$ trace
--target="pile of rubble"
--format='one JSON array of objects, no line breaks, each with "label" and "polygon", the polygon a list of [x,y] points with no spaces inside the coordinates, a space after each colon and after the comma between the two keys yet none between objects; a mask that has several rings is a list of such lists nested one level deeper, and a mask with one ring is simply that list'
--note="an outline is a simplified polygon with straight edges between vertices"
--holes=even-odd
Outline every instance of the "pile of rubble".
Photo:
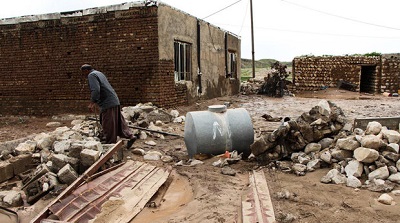
[{"label": "pile of rubble", "polygon": [[390,130],[375,121],[369,122],[365,131],[359,128],[353,128],[352,124],[347,121],[341,109],[331,102],[322,99],[319,104],[293,121],[286,119],[279,128],[272,132],[261,135],[251,146],[252,152],[260,162],[269,164],[284,171],[292,172],[298,175],[303,175],[318,168],[327,167],[333,168],[320,181],[324,183],[345,184],[350,187],[359,188],[367,188],[373,191],[387,192],[393,190],[400,182],[400,156],[399,151],[400,133],[394,130]]},{"label": "pile of rubble", "polygon": [[[7,188],[11,189],[14,186],[14,190],[5,190],[0,193],[0,205],[8,207],[13,206],[19,206],[23,204],[22,198],[26,196],[26,202],[32,204],[49,192],[55,195],[59,193],[73,182],[93,164],[103,156],[114,144],[102,144],[96,134],[100,124],[95,120],[91,120],[84,116],[72,116],[70,117],[72,127],[61,127],[59,122],[52,122],[47,125],[57,127],[53,132],[41,133],[24,140],[17,145],[8,143],[6,146],[0,146],[1,153],[0,170],[0,183],[12,179],[16,177],[22,181],[22,185],[8,183]],[[151,102],[130,107],[124,107],[122,112],[129,124],[134,130],[132,131],[142,139],[149,137],[154,137],[163,138],[162,129],[159,125],[170,122],[176,122],[180,123],[184,121],[184,116],[179,116],[179,111],[173,110],[169,113],[152,105]],[[123,158],[122,150],[114,154],[112,158],[108,160],[105,166],[106,168],[114,165],[120,162]],[[18,192],[15,187],[22,189]]]}]

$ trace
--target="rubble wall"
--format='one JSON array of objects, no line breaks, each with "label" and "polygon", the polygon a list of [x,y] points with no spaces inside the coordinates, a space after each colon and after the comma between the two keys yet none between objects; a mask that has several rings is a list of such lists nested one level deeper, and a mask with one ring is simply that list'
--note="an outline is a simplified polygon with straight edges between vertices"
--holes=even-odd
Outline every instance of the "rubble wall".
[{"label": "rubble wall", "polygon": [[381,88],[381,92],[397,93],[400,88],[400,55],[384,55],[382,58],[382,73]]},{"label": "rubble wall", "polygon": [[[385,60],[382,65],[381,56],[323,56],[321,57],[307,56],[305,57],[298,57],[293,59],[293,70],[295,87],[297,91],[310,91],[319,90],[325,87],[337,87],[337,81],[342,80],[357,85],[357,89],[359,92],[360,88],[361,68],[364,66],[371,66],[375,67],[374,74],[368,81],[375,94],[386,89],[398,89],[398,84],[394,83],[394,73],[397,73],[397,79],[399,71],[397,62],[397,67],[392,67],[392,64],[388,63]],[[387,80],[391,80],[391,82],[386,83]]]}]

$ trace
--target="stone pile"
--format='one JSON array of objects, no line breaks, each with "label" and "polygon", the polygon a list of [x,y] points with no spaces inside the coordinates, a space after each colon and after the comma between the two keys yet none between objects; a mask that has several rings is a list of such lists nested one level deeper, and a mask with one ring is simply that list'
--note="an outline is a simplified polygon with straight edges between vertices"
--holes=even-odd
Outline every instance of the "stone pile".
[{"label": "stone pile", "polygon": [[249,95],[256,94],[260,91],[259,90],[264,83],[265,81],[264,79],[256,78],[251,78],[247,80],[249,81],[243,82],[241,83],[240,90],[241,94],[245,95]]},{"label": "stone pile", "polygon": [[[26,195],[26,201],[31,204],[35,202],[49,192],[54,193],[63,189],[76,180],[79,176],[102,156],[114,144],[102,144],[100,140],[96,135],[98,124],[95,120],[89,120],[84,116],[70,116],[71,127],[58,127],[53,132],[41,133],[21,142],[14,147],[15,143],[8,143],[7,146],[2,147],[0,166],[0,183],[11,179],[17,177],[23,181],[20,187]],[[130,125],[139,126],[151,130],[161,131],[163,123],[173,122],[182,123],[185,117],[179,115],[179,111],[173,110],[169,113],[152,105],[150,103],[123,108],[123,114]],[[11,199],[5,196],[6,192],[0,194],[0,205],[9,206],[18,206],[21,202],[21,191],[16,196],[18,201],[10,203]],[[137,129],[133,129],[134,133],[138,135],[141,139],[145,139],[149,136],[163,138],[162,134]],[[122,151],[113,155],[113,157],[105,164],[110,166],[122,160]],[[61,123],[51,122],[51,126],[59,126]]]},{"label": "stone pile", "polygon": [[260,136],[251,146],[252,152],[259,162],[267,163],[284,171],[291,172],[299,175],[303,175],[318,168],[327,167],[332,169],[320,181],[324,183],[345,184],[350,187],[359,188],[366,188],[372,191],[387,192],[393,190],[400,182],[400,156],[399,151],[400,133],[394,130],[390,130],[375,121],[369,123],[365,131],[358,128],[354,128],[347,122],[341,109],[331,102],[323,100],[309,112],[303,114],[295,121],[286,121],[275,131]]}]

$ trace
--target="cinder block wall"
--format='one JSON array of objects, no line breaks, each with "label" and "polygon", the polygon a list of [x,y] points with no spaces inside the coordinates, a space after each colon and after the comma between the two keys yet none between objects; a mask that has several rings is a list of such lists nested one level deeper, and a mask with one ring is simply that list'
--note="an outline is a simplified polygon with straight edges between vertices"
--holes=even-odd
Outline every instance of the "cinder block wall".
[{"label": "cinder block wall", "polygon": [[361,66],[376,66],[375,73],[376,75],[371,82],[374,86],[375,92],[379,91],[381,75],[381,57],[377,56],[368,57],[364,56],[322,56],[320,57],[309,56],[305,57],[296,57],[293,61],[293,71],[295,87],[296,91],[310,91],[319,90],[323,87],[337,87],[337,83],[339,80],[343,80],[359,86],[360,82]]},{"label": "cinder block wall", "polygon": [[0,114],[46,115],[65,113],[75,113],[86,112],[90,94],[86,78],[82,77],[79,69],[82,64],[89,63],[107,75],[118,95],[122,106],[134,105],[138,103],[151,101],[158,106],[167,107],[187,103],[184,96],[187,89],[175,86],[174,79],[174,65],[172,60],[159,61],[158,40],[157,7],[133,7],[128,10],[114,11],[89,15],[61,17],[60,18],[0,25]]}]

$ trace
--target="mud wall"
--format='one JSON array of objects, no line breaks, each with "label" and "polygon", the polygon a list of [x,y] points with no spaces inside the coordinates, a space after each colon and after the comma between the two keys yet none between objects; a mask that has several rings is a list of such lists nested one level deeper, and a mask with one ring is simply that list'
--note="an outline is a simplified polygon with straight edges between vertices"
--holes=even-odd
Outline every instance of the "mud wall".
[{"label": "mud wall", "polygon": [[[159,30],[160,60],[169,61],[173,65],[174,53],[173,42],[176,40],[189,43],[192,49],[191,58],[192,71],[191,76],[191,81],[182,81],[174,83],[181,88],[186,88],[189,93],[187,96],[188,103],[192,103],[200,97],[206,99],[227,95],[237,94],[239,92],[240,82],[240,39],[237,37],[228,33],[221,29],[194,17],[186,13],[182,12],[164,4],[159,4]],[[230,50],[236,53],[238,60],[237,67],[238,73],[235,78],[227,78],[225,66],[226,54],[226,50]],[[200,36],[198,36],[197,25],[199,21],[200,28]],[[201,71],[201,82],[199,79],[198,71]],[[199,48],[197,42],[200,37],[200,43]],[[198,63],[199,58],[200,60],[200,69]]]}]

